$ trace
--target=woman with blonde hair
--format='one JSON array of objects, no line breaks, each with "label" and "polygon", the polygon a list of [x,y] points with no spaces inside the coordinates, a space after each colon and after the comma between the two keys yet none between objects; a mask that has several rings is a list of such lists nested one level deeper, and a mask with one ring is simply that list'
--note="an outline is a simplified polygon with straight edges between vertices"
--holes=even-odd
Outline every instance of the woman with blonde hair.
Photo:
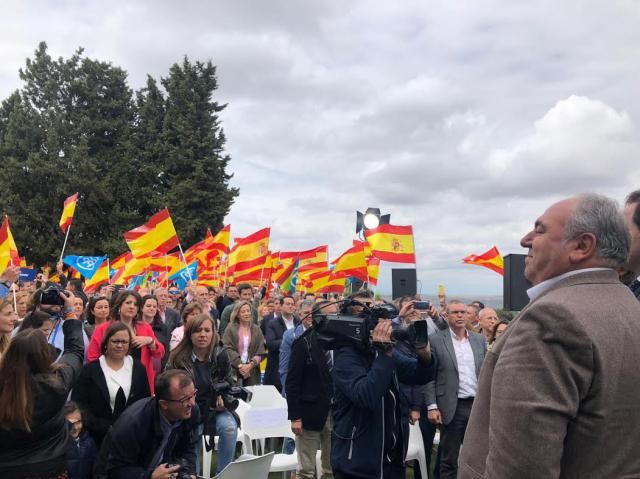
[{"label": "woman with blonde hair", "polygon": [[237,300],[231,314],[229,327],[225,330],[222,340],[224,346],[228,353],[231,364],[236,370],[238,374],[238,382],[245,386],[260,385],[260,363],[266,354],[264,343],[264,337],[259,327],[253,323],[251,305],[248,301]]}]

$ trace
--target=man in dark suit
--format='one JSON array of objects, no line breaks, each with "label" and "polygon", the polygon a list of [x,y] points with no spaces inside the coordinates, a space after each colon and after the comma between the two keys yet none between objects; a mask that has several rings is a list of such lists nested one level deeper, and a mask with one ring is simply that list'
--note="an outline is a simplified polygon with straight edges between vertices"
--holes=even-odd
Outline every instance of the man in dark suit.
[{"label": "man in dark suit", "polygon": [[158,305],[158,312],[165,326],[170,338],[171,333],[181,322],[180,314],[174,309],[167,307],[167,303],[169,299],[168,290],[163,287],[155,288],[154,295],[156,296]]},{"label": "man in dark suit", "polygon": [[436,377],[426,385],[426,401],[429,420],[435,424],[439,424],[441,429],[440,450],[440,464],[439,477],[443,479],[456,478],[459,451],[464,438],[474,399],[477,393],[478,377],[487,349],[486,341],[482,335],[467,330],[466,326],[468,310],[463,301],[451,300],[447,308],[447,318],[449,329],[437,332],[430,336],[431,349],[437,360]]},{"label": "man in dark suit", "polygon": [[267,324],[265,341],[266,341],[268,352],[266,369],[263,383],[266,385],[274,385],[280,392],[282,388],[279,372],[279,364],[280,346],[285,331],[295,328],[299,324],[299,320],[294,314],[296,306],[293,297],[284,297],[280,299],[282,310],[282,315]]},{"label": "man in dark suit", "polygon": [[[333,478],[330,459],[332,420],[330,413],[333,389],[330,373],[331,355],[319,346],[316,332],[312,327],[311,308],[304,308],[308,314],[303,316],[301,325],[306,331],[293,343],[289,360],[289,366],[285,386],[287,393],[288,414],[292,430],[296,436],[295,440],[298,457],[297,478],[310,479],[315,478],[315,466],[316,452],[320,447],[322,463],[321,479]],[[306,299],[302,305],[307,305],[314,302]]]},{"label": "man in dark suit", "polygon": [[534,228],[522,238],[521,245],[528,250],[524,273],[534,286],[528,290],[530,302],[494,344],[485,361],[479,380],[479,386],[460,458],[459,478],[605,478],[640,477],[640,383],[637,376],[640,356],[640,305],[628,288],[619,281],[616,269],[627,261],[630,240],[623,217],[615,202],[603,196],[589,194],[555,203],[536,220]]}]

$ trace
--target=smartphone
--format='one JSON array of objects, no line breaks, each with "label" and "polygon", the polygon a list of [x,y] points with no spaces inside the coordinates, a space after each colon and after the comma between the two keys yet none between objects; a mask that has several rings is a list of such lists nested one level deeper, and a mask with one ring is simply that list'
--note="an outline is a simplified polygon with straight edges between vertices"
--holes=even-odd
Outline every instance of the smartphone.
[{"label": "smartphone", "polygon": [[419,310],[426,310],[430,309],[431,305],[430,301],[416,301],[413,305],[414,309]]},{"label": "smartphone", "polygon": [[426,320],[418,320],[418,321],[411,322],[415,332],[415,336],[414,347],[419,348],[425,347],[429,344],[428,333],[428,329]]}]

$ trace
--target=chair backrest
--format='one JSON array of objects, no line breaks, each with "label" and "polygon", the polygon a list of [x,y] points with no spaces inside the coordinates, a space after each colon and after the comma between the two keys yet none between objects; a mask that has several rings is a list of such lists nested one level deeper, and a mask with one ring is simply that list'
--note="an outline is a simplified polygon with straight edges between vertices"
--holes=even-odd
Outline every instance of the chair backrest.
[{"label": "chair backrest", "polygon": [[235,461],[226,466],[214,479],[268,479],[269,471],[274,454],[272,451],[271,453],[261,456],[241,456]]},{"label": "chair backrest", "polygon": [[235,411],[239,418],[242,426],[247,413],[251,408],[251,406],[247,403],[242,400],[239,400],[237,409]]}]

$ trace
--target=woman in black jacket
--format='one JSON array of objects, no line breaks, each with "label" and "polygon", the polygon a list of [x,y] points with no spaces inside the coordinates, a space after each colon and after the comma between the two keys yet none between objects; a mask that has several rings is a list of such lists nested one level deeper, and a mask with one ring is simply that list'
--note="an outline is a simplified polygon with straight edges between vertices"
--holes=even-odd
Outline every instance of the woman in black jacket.
[{"label": "woman in black jacket", "polygon": [[73,295],[60,294],[64,301],[64,322],[62,326],[64,337],[64,352],[56,363],[52,363],[51,354],[46,338],[40,330],[30,329],[18,333],[12,340],[0,364],[0,477],[7,479],[31,477],[44,478],[54,478],[65,477],[67,469],[65,458],[68,437],[63,408],[70,390],[82,367],[84,347],[82,333],[82,325],[73,312]]},{"label": "woman in black jacket", "polygon": [[86,364],[83,368],[79,378],[72,391],[72,400],[78,403],[86,414],[87,428],[99,448],[109,428],[126,408],[137,400],[151,396],[145,368],[141,363],[128,355],[131,342],[131,332],[125,324],[116,321],[106,331],[101,344],[101,355],[99,360]]}]

